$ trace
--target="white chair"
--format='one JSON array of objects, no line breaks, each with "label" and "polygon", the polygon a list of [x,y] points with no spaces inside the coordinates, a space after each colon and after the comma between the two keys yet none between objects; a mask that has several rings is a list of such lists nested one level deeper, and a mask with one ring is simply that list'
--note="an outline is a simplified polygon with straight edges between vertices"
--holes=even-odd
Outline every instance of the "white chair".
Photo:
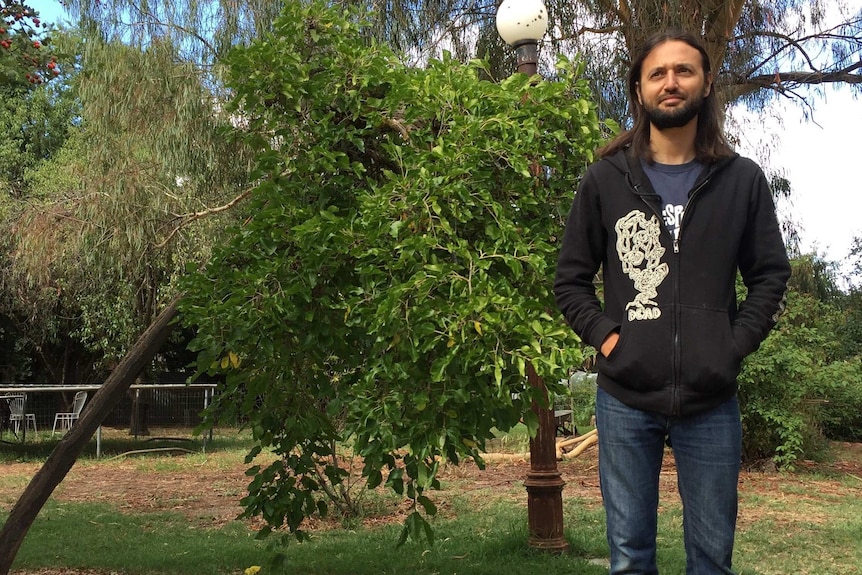
[{"label": "white chair", "polygon": [[24,422],[25,426],[25,430],[29,430],[32,423],[32,431],[37,432],[35,414],[31,413],[27,414],[24,413],[24,397],[17,397],[9,399],[9,405],[10,413],[9,420],[12,425],[15,434],[19,433],[21,427],[21,423]]},{"label": "white chair", "polygon": [[55,414],[54,424],[52,432],[53,436],[56,432],[59,423],[60,428],[64,433],[70,429],[71,429],[73,423],[78,419],[86,401],[88,395],[87,392],[81,391],[75,394],[71,412],[59,413]]}]

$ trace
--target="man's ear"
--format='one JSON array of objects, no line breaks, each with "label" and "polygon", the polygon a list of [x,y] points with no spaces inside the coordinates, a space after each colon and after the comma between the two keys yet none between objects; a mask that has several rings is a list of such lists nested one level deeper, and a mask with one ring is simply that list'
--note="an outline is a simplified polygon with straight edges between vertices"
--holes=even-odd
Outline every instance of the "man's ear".
[{"label": "man's ear", "polygon": [[640,83],[639,82],[635,82],[635,91],[637,96],[638,102],[641,106],[643,106],[643,102],[642,100]]},{"label": "man's ear", "polygon": [[706,76],[706,82],[703,98],[708,97],[711,92],[713,81],[713,77],[712,72],[708,72]]}]

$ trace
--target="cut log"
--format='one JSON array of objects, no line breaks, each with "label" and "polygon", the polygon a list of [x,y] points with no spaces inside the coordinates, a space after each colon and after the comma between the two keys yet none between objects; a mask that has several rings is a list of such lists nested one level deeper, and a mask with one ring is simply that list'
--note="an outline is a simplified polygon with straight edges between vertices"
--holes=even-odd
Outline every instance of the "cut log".
[{"label": "cut log", "polygon": [[556,444],[556,452],[558,460],[562,459],[563,453],[564,453],[574,446],[597,435],[597,429],[594,429],[589,432],[577,437],[566,439],[558,440]]},{"label": "cut log", "polygon": [[523,461],[527,462],[530,461],[530,452],[525,452],[523,453],[485,453],[481,456],[483,461],[488,462],[515,461]]},{"label": "cut log", "polygon": [[79,418],[54,449],[40,469],[36,473],[11,510],[0,532],[0,575],[7,575],[21,544],[39,512],[55,489],[63,480],[101,423],[124,397],[126,392],[137,376],[150,362],[166,341],[174,327],[173,320],[177,314],[178,294],[144,332],[86,406]]},{"label": "cut log", "polygon": [[596,434],[586,439],[571,451],[563,454],[563,458],[567,459],[576,457],[582,453],[588,448],[593,445],[598,443],[598,435]]}]

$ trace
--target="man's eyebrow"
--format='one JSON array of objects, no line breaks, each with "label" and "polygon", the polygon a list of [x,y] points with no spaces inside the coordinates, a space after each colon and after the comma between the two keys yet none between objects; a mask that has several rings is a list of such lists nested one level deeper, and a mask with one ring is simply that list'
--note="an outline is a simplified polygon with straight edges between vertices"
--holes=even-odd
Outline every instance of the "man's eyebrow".
[{"label": "man's eyebrow", "polygon": [[669,65],[663,64],[657,65],[649,68],[645,68],[644,71],[646,73],[665,70],[669,68],[678,68],[682,67],[691,68],[695,68],[697,67],[695,63],[687,61],[681,61]]}]

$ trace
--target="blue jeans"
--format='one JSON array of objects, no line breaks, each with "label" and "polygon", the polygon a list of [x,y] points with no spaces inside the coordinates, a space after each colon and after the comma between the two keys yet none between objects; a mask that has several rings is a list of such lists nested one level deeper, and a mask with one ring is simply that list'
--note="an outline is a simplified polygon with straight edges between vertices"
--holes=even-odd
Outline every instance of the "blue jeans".
[{"label": "blue jeans", "polygon": [[735,397],[710,411],[684,418],[666,416],[629,408],[599,387],[596,402],[596,419],[599,441],[599,468],[601,489],[606,511],[611,575],[633,574],[654,575],[658,573],[656,561],[657,511],[659,496],[659,477],[666,439],[672,447],[677,469],[679,491],[683,506],[683,524],[687,575],[733,574],[731,563],[738,505],[737,490],[741,456],[741,427],[739,407]]}]

